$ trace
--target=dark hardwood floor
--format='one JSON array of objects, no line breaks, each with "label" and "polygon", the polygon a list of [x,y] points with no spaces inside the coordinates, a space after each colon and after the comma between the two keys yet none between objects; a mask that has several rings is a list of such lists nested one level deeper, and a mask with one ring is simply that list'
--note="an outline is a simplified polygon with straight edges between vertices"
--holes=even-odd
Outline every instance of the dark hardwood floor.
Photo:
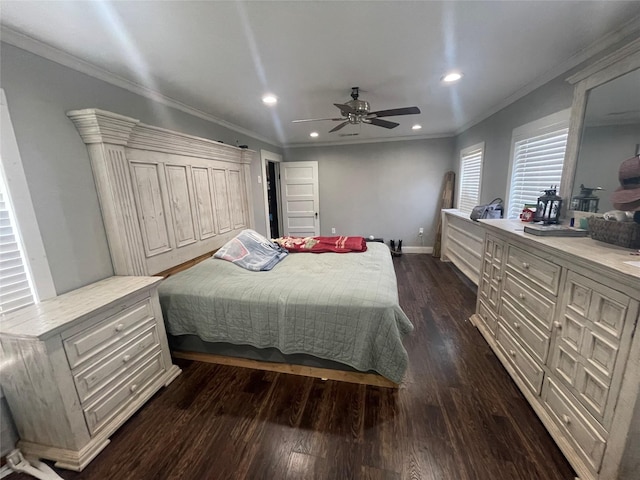
[{"label": "dark hardwood floor", "polygon": [[[58,470],[63,479],[296,479],[516,480],[573,480],[574,472],[477,330],[467,320],[475,307],[475,294],[456,274],[451,267],[428,255],[405,255],[394,259],[399,287],[401,305],[415,325],[415,332],[405,340],[411,366],[400,389],[396,390],[179,360],[183,372],[169,387],[161,390],[153,399],[112,436],[110,445],[81,473]],[[12,479],[32,478],[15,474]]]}]

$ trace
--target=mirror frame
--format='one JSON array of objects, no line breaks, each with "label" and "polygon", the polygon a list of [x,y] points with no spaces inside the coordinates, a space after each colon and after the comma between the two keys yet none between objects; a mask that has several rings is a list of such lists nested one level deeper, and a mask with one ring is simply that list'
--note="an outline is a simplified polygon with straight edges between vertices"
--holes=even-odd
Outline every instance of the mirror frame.
[{"label": "mirror frame", "polygon": [[567,81],[575,86],[570,118],[566,150],[560,187],[563,199],[563,213],[561,217],[566,219],[574,188],[574,182],[582,137],[586,107],[590,90],[632,71],[640,68],[640,38],[637,38],[619,49],[595,62],[568,78]]}]

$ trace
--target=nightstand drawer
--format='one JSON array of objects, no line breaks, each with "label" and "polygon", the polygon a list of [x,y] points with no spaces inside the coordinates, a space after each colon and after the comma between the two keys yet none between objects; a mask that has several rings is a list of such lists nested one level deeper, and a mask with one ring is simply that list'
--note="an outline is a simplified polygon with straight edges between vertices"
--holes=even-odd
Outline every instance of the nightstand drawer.
[{"label": "nightstand drawer", "polygon": [[561,269],[561,267],[532,254],[510,245],[508,249],[507,262],[507,268],[515,271],[517,276],[532,283],[535,286],[555,296],[558,292]]},{"label": "nightstand drawer", "polygon": [[496,338],[499,345],[507,358],[522,379],[534,394],[539,395],[541,390],[544,373],[543,369],[532,359],[509,333],[504,326],[499,323],[498,325]]},{"label": "nightstand drawer", "polygon": [[154,318],[153,310],[150,303],[150,298],[146,299],[123,310],[118,311],[95,326],[64,340],[64,346],[70,366],[73,368],[121,340],[130,334],[132,330],[143,322]]},{"label": "nightstand drawer", "polygon": [[109,389],[98,399],[91,405],[84,409],[85,416],[89,430],[93,435],[110,420],[124,409],[126,406],[135,401],[151,381],[161,374],[166,369],[160,351],[156,351],[151,358],[142,360],[136,370],[129,374],[123,382]]},{"label": "nightstand drawer", "polygon": [[606,441],[598,430],[588,418],[576,405],[577,403],[569,393],[565,394],[559,386],[548,377],[543,388],[542,397],[544,404],[558,425],[577,448],[578,452],[588,464],[593,471],[597,471],[600,466],[606,445]]},{"label": "nightstand drawer", "polygon": [[74,380],[80,399],[83,403],[107,384],[113,381],[135,366],[138,359],[143,353],[160,344],[155,322],[152,321],[143,325],[143,332],[135,331],[136,336],[118,350],[99,360],[74,375]]}]

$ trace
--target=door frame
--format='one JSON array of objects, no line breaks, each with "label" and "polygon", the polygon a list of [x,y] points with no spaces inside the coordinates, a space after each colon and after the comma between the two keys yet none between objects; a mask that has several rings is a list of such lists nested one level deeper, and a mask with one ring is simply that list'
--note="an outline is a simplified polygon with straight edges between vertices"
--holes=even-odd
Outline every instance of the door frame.
[{"label": "door frame", "polygon": [[[263,202],[264,200],[266,234],[267,238],[270,234],[269,208],[266,175],[267,160],[276,163],[282,163],[283,159],[282,155],[263,149],[260,150],[261,166],[261,173],[263,180]],[[280,192],[279,179],[277,177],[275,186],[277,197],[279,214],[281,209],[281,200],[279,197]],[[282,236],[282,219],[280,213],[278,216],[279,230]]]}]

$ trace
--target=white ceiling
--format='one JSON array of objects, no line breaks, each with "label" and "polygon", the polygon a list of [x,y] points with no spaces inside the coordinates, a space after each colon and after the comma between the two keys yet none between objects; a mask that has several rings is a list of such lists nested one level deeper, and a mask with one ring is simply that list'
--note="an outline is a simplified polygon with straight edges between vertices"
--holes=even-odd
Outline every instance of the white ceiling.
[{"label": "white ceiling", "polygon": [[[346,1],[234,2],[212,1],[128,1],[112,2],[68,1],[2,1],[3,40],[24,47],[33,44],[16,31],[100,68],[103,79],[114,74],[116,83],[142,87],[229,124],[281,145],[451,135],[476,122],[575,64],[593,43],[640,14],[640,2],[612,1],[430,1]],[[338,109],[331,104],[348,102],[351,86],[362,88],[361,98],[370,102],[372,111],[417,105],[423,112],[418,115],[388,118],[402,124],[393,131],[370,125],[350,125],[336,133],[326,133],[337,123],[328,121],[292,125],[294,119],[338,116]],[[444,86],[439,78],[450,69],[459,69],[466,75],[459,84]],[[265,92],[272,92],[280,98],[276,107],[266,107],[260,100]],[[416,133],[410,129],[416,122],[424,127]],[[311,130],[321,133],[317,140],[308,137]],[[38,52],[57,53],[40,45]],[[352,137],[339,137],[344,133],[359,133]]]}]

